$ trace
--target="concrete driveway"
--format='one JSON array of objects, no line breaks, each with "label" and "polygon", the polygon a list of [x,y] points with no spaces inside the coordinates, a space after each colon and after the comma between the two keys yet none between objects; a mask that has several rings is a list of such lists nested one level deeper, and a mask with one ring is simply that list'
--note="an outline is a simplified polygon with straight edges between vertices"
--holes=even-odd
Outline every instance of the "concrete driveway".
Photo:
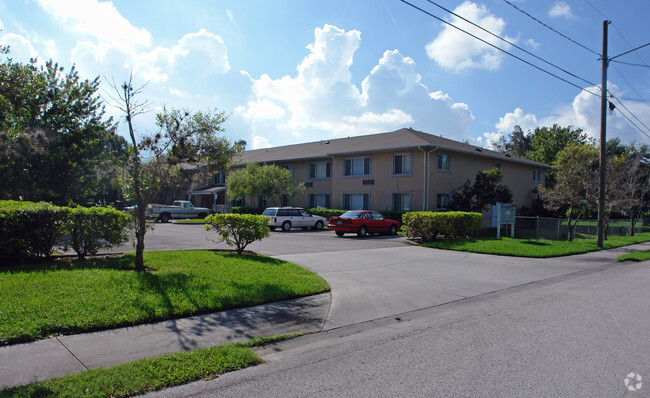
[{"label": "concrete driveway", "polygon": [[[249,250],[298,264],[323,276],[332,288],[332,304],[324,328],[330,329],[439,305],[521,285],[603,266],[615,262],[618,255],[636,250],[650,250],[650,243],[574,256],[546,259],[532,259],[476,254],[424,248],[411,245],[402,237],[375,236],[362,239],[352,235],[339,238],[332,232],[293,230],[289,232],[272,232],[270,237],[250,245]],[[203,226],[182,224],[159,224],[147,236],[147,250],[213,248],[227,248],[226,244],[213,242],[214,234],[206,232]]]}]

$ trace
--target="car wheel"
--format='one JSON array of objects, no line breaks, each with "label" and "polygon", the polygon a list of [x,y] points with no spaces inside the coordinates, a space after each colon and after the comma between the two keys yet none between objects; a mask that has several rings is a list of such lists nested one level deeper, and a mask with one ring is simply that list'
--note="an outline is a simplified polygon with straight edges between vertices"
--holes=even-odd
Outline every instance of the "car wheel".
[{"label": "car wheel", "polygon": [[282,225],[282,230],[285,231],[289,231],[291,228],[291,223],[289,221],[285,221]]},{"label": "car wheel", "polygon": [[366,226],[362,226],[358,229],[357,234],[357,236],[362,238],[366,236],[368,231]]},{"label": "car wheel", "polygon": [[163,223],[167,223],[169,221],[170,217],[168,214],[164,213],[159,216],[159,221]]},{"label": "car wheel", "polygon": [[323,229],[324,225],[325,224],[321,221],[320,221],[316,222],[316,223],[314,227],[314,229],[319,231]]},{"label": "car wheel", "polygon": [[197,217],[199,219],[205,219],[207,215],[206,213],[199,213]]},{"label": "car wheel", "polygon": [[342,237],[344,234],[344,232],[342,231],[335,231],[335,232],[338,237]]},{"label": "car wheel", "polygon": [[392,224],[389,230],[389,235],[397,235],[397,229],[396,225]]},{"label": "car wheel", "polygon": [[272,226],[273,227],[269,227],[270,231],[275,231],[276,229],[276,227]]}]

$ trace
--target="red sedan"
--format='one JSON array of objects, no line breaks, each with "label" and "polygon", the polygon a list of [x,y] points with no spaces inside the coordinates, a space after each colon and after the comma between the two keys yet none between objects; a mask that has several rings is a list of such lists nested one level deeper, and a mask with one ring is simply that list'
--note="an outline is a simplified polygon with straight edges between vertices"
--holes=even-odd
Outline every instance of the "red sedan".
[{"label": "red sedan", "polygon": [[347,233],[355,233],[360,237],[364,237],[368,234],[379,233],[384,233],[392,235],[396,235],[401,226],[399,221],[384,218],[380,212],[364,210],[354,210],[345,213],[338,217],[330,217],[328,224],[328,229],[335,231],[336,235],[340,237]]}]

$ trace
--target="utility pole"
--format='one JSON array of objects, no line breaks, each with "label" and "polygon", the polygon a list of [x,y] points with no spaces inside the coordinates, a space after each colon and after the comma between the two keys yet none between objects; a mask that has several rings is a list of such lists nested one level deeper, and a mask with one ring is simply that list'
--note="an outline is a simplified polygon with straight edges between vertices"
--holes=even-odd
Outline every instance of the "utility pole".
[{"label": "utility pole", "polygon": [[597,242],[597,246],[601,248],[603,247],[605,220],[606,180],[606,133],[607,101],[607,70],[609,61],[607,53],[608,37],[608,27],[609,21],[603,21],[602,68],[601,97],[601,115],[600,138],[600,154],[599,177],[598,221]]}]

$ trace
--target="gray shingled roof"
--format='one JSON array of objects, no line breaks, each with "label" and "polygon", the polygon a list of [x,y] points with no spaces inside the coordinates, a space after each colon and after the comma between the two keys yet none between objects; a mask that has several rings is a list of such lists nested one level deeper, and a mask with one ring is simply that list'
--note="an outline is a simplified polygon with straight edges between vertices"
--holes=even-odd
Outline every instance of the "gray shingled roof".
[{"label": "gray shingled roof", "polygon": [[425,149],[431,149],[435,147],[454,152],[460,152],[507,161],[532,165],[542,167],[551,167],[544,164],[524,159],[512,157],[495,151],[410,129],[405,128],[391,132],[374,134],[291,145],[241,152],[235,160],[235,164],[244,164],[251,161],[263,162],[270,162],[293,161],[324,158],[337,155],[358,154],[385,151],[403,150],[420,148]]}]

